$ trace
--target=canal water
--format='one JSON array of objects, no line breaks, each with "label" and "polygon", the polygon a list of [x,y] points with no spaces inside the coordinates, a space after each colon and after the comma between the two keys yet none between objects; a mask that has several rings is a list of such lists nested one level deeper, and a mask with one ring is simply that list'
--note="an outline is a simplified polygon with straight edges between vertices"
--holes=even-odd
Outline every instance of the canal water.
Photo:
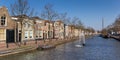
[{"label": "canal water", "polygon": [[112,39],[104,39],[100,37],[96,36],[98,37],[91,38],[86,40],[86,46],[81,48],[75,47],[76,44],[78,44],[78,41],[76,41],[60,45],[53,49],[42,51],[34,51],[23,53],[11,55],[2,57],[0,57],[0,60],[120,60],[120,41],[119,41]]}]

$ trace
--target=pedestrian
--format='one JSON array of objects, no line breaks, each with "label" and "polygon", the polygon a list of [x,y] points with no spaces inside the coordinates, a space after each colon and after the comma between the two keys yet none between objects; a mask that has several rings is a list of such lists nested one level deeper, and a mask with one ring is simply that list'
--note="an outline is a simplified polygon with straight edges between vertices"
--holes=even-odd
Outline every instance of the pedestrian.
[{"label": "pedestrian", "polygon": [[85,46],[85,35],[83,30],[79,35],[80,43],[81,44],[84,46]]}]

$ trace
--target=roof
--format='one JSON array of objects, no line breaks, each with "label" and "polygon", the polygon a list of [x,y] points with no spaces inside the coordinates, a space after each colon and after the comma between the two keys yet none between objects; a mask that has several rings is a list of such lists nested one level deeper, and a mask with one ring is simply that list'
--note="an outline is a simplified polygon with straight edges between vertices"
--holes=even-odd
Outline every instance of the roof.
[{"label": "roof", "polygon": [[26,15],[19,15],[15,16],[11,16],[11,17],[18,18],[30,18]]},{"label": "roof", "polygon": [[49,23],[53,23],[54,21],[47,20],[43,20],[44,22]]},{"label": "roof", "polygon": [[68,25],[68,26],[72,27],[76,27],[73,25]]},{"label": "roof", "polygon": [[4,9],[2,8],[8,9],[4,6],[0,6],[0,9]]},{"label": "roof", "polygon": [[63,21],[62,20],[58,20],[55,22],[63,23]]},{"label": "roof", "polygon": [[0,9],[0,13],[3,14],[7,14],[5,13],[6,11],[9,16],[8,8],[4,7],[6,6],[1,6]]},{"label": "roof", "polygon": [[36,16],[35,17],[31,17],[31,19],[38,20],[43,20],[43,19]]}]

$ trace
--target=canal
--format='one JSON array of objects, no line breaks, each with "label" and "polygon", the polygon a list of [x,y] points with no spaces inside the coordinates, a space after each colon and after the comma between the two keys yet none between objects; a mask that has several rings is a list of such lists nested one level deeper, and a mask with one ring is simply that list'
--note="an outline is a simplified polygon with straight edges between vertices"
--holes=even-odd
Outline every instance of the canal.
[{"label": "canal", "polygon": [[86,46],[81,48],[78,48],[74,46],[79,43],[77,42],[79,41],[76,41],[65,44],[60,45],[53,49],[42,51],[34,51],[23,53],[11,55],[2,57],[0,57],[0,60],[120,60],[120,41],[119,41],[112,39],[104,39],[100,37],[96,36],[97,37],[91,38],[86,40]]}]

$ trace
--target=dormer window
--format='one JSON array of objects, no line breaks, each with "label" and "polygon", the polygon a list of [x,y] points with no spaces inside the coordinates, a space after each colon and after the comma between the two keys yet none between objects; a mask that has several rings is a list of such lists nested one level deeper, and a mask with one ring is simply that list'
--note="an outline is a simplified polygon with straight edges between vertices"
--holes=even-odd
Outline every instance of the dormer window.
[{"label": "dormer window", "polygon": [[6,18],[7,17],[3,16],[1,18],[1,25],[5,25]]}]

